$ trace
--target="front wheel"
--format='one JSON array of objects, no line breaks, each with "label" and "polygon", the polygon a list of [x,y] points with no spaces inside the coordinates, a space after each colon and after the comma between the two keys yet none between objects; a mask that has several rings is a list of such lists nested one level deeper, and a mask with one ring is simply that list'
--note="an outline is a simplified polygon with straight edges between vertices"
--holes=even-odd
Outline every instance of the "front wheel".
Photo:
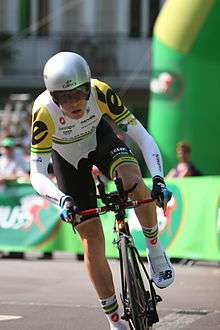
[{"label": "front wheel", "polygon": [[122,237],[120,244],[122,261],[123,273],[123,282],[124,282],[122,290],[123,292],[123,302],[129,324],[131,330],[147,330],[152,329],[152,326],[149,326],[148,319],[148,307],[147,300],[151,297],[148,297],[148,293],[145,289],[141,273],[139,268],[137,259],[133,248],[126,237]]}]

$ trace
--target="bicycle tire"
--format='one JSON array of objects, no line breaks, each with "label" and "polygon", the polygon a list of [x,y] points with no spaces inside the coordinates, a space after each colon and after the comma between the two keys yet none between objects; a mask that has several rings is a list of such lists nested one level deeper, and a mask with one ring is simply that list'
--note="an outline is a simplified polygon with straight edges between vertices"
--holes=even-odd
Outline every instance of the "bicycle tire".
[{"label": "bicycle tire", "polygon": [[127,243],[127,238],[122,236],[120,244],[121,251],[122,261],[124,272],[124,278],[125,284],[124,286],[128,292],[124,292],[123,296],[126,296],[130,311],[130,319],[128,320],[130,329],[135,330],[148,330],[153,328],[148,326],[147,305],[146,299],[147,301],[146,293],[141,273],[139,268],[137,259],[134,251],[131,245]]}]

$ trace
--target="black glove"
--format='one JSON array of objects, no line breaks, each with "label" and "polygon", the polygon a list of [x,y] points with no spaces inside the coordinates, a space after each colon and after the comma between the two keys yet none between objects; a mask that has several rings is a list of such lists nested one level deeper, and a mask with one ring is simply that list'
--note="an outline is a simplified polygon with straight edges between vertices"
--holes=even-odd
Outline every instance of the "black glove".
[{"label": "black glove", "polygon": [[167,203],[171,199],[172,195],[172,194],[167,188],[163,178],[159,176],[154,176],[153,179],[153,185],[151,193],[151,197],[156,201],[157,205],[163,208],[165,208]]},{"label": "black glove", "polygon": [[77,208],[72,197],[68,196],[62,196],[60,200],[59,205],[61,208],[60,218],[64,221],[66,222],[70,222],[70,223],[74,224],[75,220],[75,216],[77,212]]}]

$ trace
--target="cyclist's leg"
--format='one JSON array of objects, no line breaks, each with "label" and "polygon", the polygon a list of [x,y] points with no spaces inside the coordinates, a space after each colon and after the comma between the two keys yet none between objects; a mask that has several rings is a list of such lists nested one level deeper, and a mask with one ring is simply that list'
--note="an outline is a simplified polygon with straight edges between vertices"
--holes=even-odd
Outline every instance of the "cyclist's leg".
[{"label": "cyclist's leg", "polygon": [[[145,186],[139,166],[137,161],[131,151],[126,144],[122,141],[111,131],[107,134],[105,136],[101,135],[99,139],[99,133],[98,136],[98,147],[94,158],[91,152],[92,160],[96,166],[102,171],[104,175],[111,179],[115,178],[116,170],[122,178],[125,189],[131,189],[135,184],[136,186],[132,192],[130,196],[136,199],[141,198],[146,198],[150,197],[150,190]],[[136,209],[139,220],[142,226],[148,226],[152,227],[156,225],[157,221],[156,214],[156,208],[154,203],[149,203],[151,204],[146,204]],[[105,127],[104,132],[108,132],[108,127]],[[105,123],[101,122],[102,125],[106,125]]]},{"label": "cyclist's leg", "polygon": [[[118,306],[113,283],[112,274],[105,255],[105,244],[103,231],[100,219],[98,218],[90,218],[89,220],[77,226],[76,229],[79,232],[83,246],[84,252],[84,261],[86,270],[91,281],[95,289],[111,325],[111,329],[127,329],[119,322],[118,311]],[[91,173],[91,165],[87,160],[80,161],[77,170],[60,156],[60,155],[53,151],[53,162],[55,175],[57,178],[59,188],[65,193],[73,197],[80,210],[96,207],[96,191],[94,182]]]},{"label": "cyclist's leg", "polygon": [[[115,168],[113,173],[113,177],[115,176],[116,170],[122,179],[125,190],[129,190],[136,185],[135,187],[129,195],[133,199],[137,199],[150,198],[151,196],[150,190],[145,186],[140,169],[138,164],[132,163],[128,163],[124,162]],[[135,209],[135,212],[140,222],[143,227],[152,227],[157,224],[156,209],[154,202],[153,203],[145,204]]]},{"label": "cyclist's leg", "polygon": [[[124,142],[117,138],[115,134],[109,130],[105,123],[100,121],[100,126],[105,125],[105,129],[100,130],[101,135],[98,128],[97,135],[97,139],[98,145],[94,159],[94,164],[108,177],[113,178],[116,172],[117,171],[122,178],[125,188],[126,189],[131,189],[136,184],[137,184],[132,193],[132,198],[141,198],[150,197],[150,191],[145,187],[138,164],[133,154]],[[136,209],[137,216],[142,226],[149,252],[149,258],[151,262],[151,271],[153,280],[158,287],[165,287],[171,284],[174,279],[174,270],[162,247],[158,238],[158,228],[156,214],[156,209],[154,203],[142,206]]]},{"label": "cyclist's leg", "polygon": [[[122,178],[125,189],[130,189],[136,184],[137,184],[135,188],[131,193],[133,198],[145,198],[150,197],[150,190],[146,188],[144,184],[138,163],[131,151],[124,142],[119,139],[114,133],[111,129],[108,129],[108,125],[103,121],[99,125],[103,128],[101,132],[105,132],[105,136],[97,134],[97,138],[98,146],[96,152],[90,155],[92,162],[102,171],[104,175],[113,180],[116,170]],[[152,226],[156,225],[157,221],[156,216],[156,209],[154,203],[142,206],[137,209],[137,214],[141,224],[144,226]]]},{"label": "cyclist's leg", "polygon": [[99,218],[92,218],[84,223],[77,226],[76,229],[80,235],[84,250],[84,257],[86,269],[89,276],[93,284],[100,299],[109,297],[114,294],[114,288],[112,276],[109,266],[105,257],[105,249],[104,236],[102,226]]},{"label": "cyclist's leg", "polygon": [[[153,279],[155,283],[158,287],[163,288],[169,286],[173,282],[174,278],[174,270],[172,266],[168,257],[167,257],[158,237],[158,229],[156,213],[156,208],[154,203],[149,203],[151,204],[146,204],[135,209],[135,211],[141,225],[146,239],[147,247],[149,251],[149,258],[151,266],[151,274]],[[145,187],[139,167],[135,164],[130,164],[125,162],[124,164],[121,164],[115,168],[114,172],[117,171],[122,178],[124,185],[125,189],[129,189],[136,184],[135,188],[130,194],[132,199],[149,198],[150,196],[150,190]]]},{"label": "cyclist's leg", "polygon": [[107,318],[110,324],[111,330],[126,330],[127,328],[123,321],[120,320],[118,308],[118,304],[115,292],[112,275],[109,265],[105,256],[104,236],[101,223],[99,218],[94,218],[84,223],[77,226],[76,228],[80,235],[84,249],[84,257],[86,269],[89,277],[96,291],[99,298],[100,303]]}]

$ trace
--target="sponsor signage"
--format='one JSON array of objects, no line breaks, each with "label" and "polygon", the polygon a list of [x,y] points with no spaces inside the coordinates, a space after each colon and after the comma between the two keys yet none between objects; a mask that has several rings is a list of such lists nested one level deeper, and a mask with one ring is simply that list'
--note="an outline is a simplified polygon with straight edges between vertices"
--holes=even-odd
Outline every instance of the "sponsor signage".
[{"label": "sponsor signage", "polygon": [[[160,235],[160,239],[167,252],[170,257],[204,260],[220,261],[220,176],[209,176],[207,177],[199,177],[167,180],[169,189],[173,192],[173,196],[168,205],[166,215],[164,215],[161,209],[157,207],[157,213]],[[25,251],[30,249],[40,251],[63,251],[77,253],[82,253],[82,247],[78,234],[74,234],[71,225],[64,223],[59,220],[59,210],[51,203],[36,194],[30,184],[15,184],[7,187],[5,191],[0,193],[0,210],[1,214],[0,223],[0,247],[1,251],[8,250],[14,251],[19,250]],[[111,212],[101,217],[106,241],[106,253],[107,257],[118,257],[118,251],[112,243],[116,237],[114,231],[114,214]],[[146,256],[146,246],[144,237],[141,228],[133,210],[129,210],[127,215],[131,231],[138,249],[142,256]],[[113,183],[109,183],[106,191],[111,191],[115,190]],[[152,180],[146,178],[146,185],[151,187]]]}]

